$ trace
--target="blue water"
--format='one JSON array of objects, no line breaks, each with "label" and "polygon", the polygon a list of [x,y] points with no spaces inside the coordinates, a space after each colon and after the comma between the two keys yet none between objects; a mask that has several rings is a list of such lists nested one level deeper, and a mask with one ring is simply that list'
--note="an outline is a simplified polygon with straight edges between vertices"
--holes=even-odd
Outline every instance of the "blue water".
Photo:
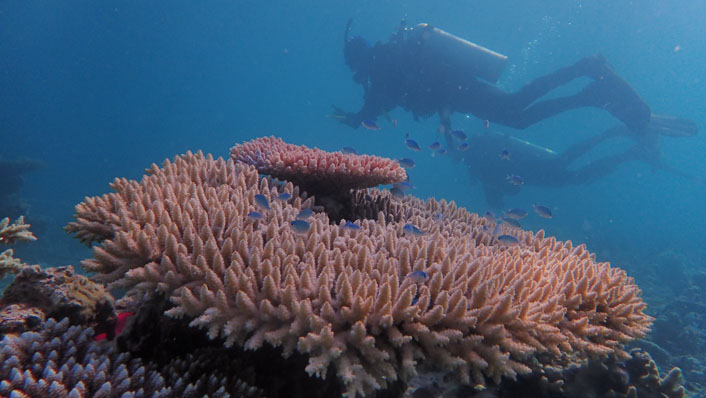
[{"label": "blue water", "polygon": [[[347,18],[354,18],[352,32],[374,41],[387,39],[403,17],[411,24],[426,22],[509,56],[510,61],[498,85],[512,91],[536,77],[572,63],[587,55],[601,53],[657,112],[696,120],[702,131],[706,120],[706,48],[703,44],[706,10],[703,1],[566,1],[520,2],[512,0],[476,1],[375,1],[271,1],[230,1],[149,3],[140,1],[2,2],[0,11],[0,157],[40,159],[46,167],[25,176],[21,197],[28,205],[28,221],[42,226],[37,244],[18,246],[17,253],[27,261],[51,265],[76,264],[91,253],[59,229],[72,218],[73,206],[85,197],[109,192],[108,184],[114,177],[140,178],[146,166],[191,149],[226,156],[231,145],[263,135],[277,135],[290,142],[334,150],[350,145],[360,151],[394,158],[408,156],[418,162],[410,173],[416,196],[446,198],[482,214],[488,208],[478,185],[470,185],[467,171],[449,157],[431,157],[425,146],[437,139],[438,117],[417,121],[399,108],[389,115],[399,121],[396,129],[381,118],[382,131],[354,130],[327,117],[333,104],[354,112],[362,105],[362,89],[353,82],[342,56],[343,32]],[[632,163],[594,184],[560,188],[524,187],[518,195],[505,198],[507,207],[525,207],[537,202],[554,208],[554,218],[546,221],[531,214],[523,225],[587,245],[600,259],[629,270],[639,283],[649,269],[678,266],[692,272],[706,271],[705,184],[674,176],[641,163]],[[491,125],[493,131],[507,132],[558,151],[617,123],[605,111],[583,108],[557,116],[522,131]],[[703,134],[689,138],[661,138],[661,148],[667,163],[702,178],[706,173],[706,139]],[[470,132],[482,132],[483,120],[455,115],[453,124]],[[403,146],[407,131],[426,149],[417,154]],[[656,261],[667,250],[680,254],[682,265]]]}]

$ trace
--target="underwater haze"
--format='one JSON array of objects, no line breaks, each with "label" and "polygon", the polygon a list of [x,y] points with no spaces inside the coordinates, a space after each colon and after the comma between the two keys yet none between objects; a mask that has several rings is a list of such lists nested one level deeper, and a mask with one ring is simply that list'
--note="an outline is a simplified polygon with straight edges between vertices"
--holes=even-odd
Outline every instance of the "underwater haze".
[{"label": "underwater haze", "polygon": [[[147,167],[191,149],[226,157],[232,145],[271,134],[292,143],[334,151],[347,147],[388,158],[412,158],[417,165],[408,170],[413,196],[452,200],[478,214],[518,208],[529,211],[521,226],[585,245],[599,260],[627,270],[643,291],[649,313],[657,318],[651,339],[670,354],[660,367],[681,366],[687,382],[706,384],[705,361],[695,353],[706,355],[706,256],[706,137],[703,133],[706,116],[706,4],[701,0],[660,1],[511,1],[207,1],[203,2],[85,1],[53,2],[28,0],[0,2],[0,159],[32,159],[41,162],[41,168],[24,174],[17,198],[39,241],[15,246],[15,254],[26,262],[52,266],[75,264],[91,256],[91,251],[61,229],[72,220],[73,207],[85,197],[110,192],[109,184],[116,176],[139,180]],[[403,20],[410,26],[425,22],[509,57],[497,86],[514,92],[535,78],[599,53],[650,107],[652,112],[688,119],[698,124],[699,134],[687,137],[658,136],[663,168],[643,161],[626,162],[609,174],[590,183],[553,186],[522,185],[516,194],[505,195],[502,210],[489,204],[462,151],[439,154],[427,147],[436,140],[446,147],[448,137],[439,131],[439,115],[418,119],[399,107],[376,121],[381,129],[351,128],[333,116],[333,106],[356,112],[363,105],[363,91],[343,59],[344,29],[351,18],[351,35],[360,35],[371,43],[387,41]],[[595,107],[570,110],[520,131],[469,115],[453,114],[452,125],[468,134],[506,134],[558,153],[621,122]],[[579,165],[630,146],[630,137],[609,141],[578,161]],[[539,217],[531,207],[538,203],[552,209],[552,219]],[[560,94],[581,89],[589,80],[583,78],[561,89]],[[422,151],[412,151],[404,144],[407,137],[419,143]]]}]

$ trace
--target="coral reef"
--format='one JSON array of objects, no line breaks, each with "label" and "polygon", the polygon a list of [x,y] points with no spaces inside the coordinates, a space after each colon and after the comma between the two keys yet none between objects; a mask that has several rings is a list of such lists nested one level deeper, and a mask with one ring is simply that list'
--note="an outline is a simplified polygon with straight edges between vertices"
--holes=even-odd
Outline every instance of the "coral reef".
[{"label": "coral reef", "polygon": [[289,144],[275,137],[264,137],[236,145],[230,151],[230,158],[236,161],[254,166],[259,172],[281,180],[289,181],[309,195],[314,195],[319,209],[325,211],[330,218],[337,221],[343,218],[351,219],[350,208],[351,194],[356,190],[404,181],[407,177],[405,170],[396,161],[371,155],[345,154],[338,152],[327,152],[319,149]]},{"label": "coral reef", "polygon": [[0,351],[0,396],[17,398],[32,397],[78,398],[85,397],[125,397],[196,398],[258,397],[262,395],[257,388],[249,386],[230,372],[227,367],[215,367],[211,360],[211,352],[201,352],[172,360],[159,368],[123,353],[116,352],[112,345],[93,342],[93,329],[73,326],[66,319],[60,322],[49,320],[39,332],[26,332],[18,336],[5,336]]},{"label": "coral reef", "polygon": [[164,315],[164,311],[172,306],[163,296],[156,296],[142,303],[124,331],[116,339],[117,347],[122,351],[126,351],[161,368],[163,364],[172,362],[174,358],[197,357],[201,356],[209,359],[206,367],[201,367],[206,374],[227,370],[249,384],[262,389],[267,397],[297,397],[318,398],[341,397],[342,387],[336,378],[326,380],[308,377],[305,369],[308,359],[303,355],[295,354],[283,359],[281,350],[268,345],[254,351],[235,346],[227,348],[223,347],[223,341],[219,339],[209,339],[202,330],[188,327],[189,320],[171,318]]},{"label": "coral reef", "polygon": [[[9,245],[19,241],[32,241],[37,239],[29,229],[30,225],[24,222],[24,217],[20,215],[14,223],[10,223],[10,219],[6,217],[0,220],[0,243]],[[9,274],[15,274],[29,265],[14,257],[14,252],[11,248],[0,252],[0,281]]]},{"label": "coral reef", "polygon": [[685,374],[687,392],[697,396],[706,396],[706,342],[706,290],[706,274],[702,272],[703,266],[700,262],[691,262],[684,256],[667,249],[663,252],[646,260],[641,274],[645,287],[650,293],[651,310],[656,316],[652,332],[648,335],[646,341],[639,341],[631,345],[648,350],[659,365],[664,368],[676,366],[680,367]]},{"label": "coral reef", "polygon": [[12,223],[10,223],[10,219],[7,217],[0,220],[0,243],[8,244],[12,244],[18,241],[32,241],[37,239],[29,229],[30,225],[24,222],[24,217],[20,216]]},{"label": "coral reef", "polygon": [[7,249],[0,253],[0,280],[1,280],[10,274],[15,274],[19,272],[24,268],[29,265],[24,263],[19,259],[14,257],[14,253],[13,249]]},{"label": "coral reef", "polygon": [[40,329],[46,317],[45,313],[40,309],[24,304],[10,304],[0,307],[0,337],[9,334],[15,334],[27,331]]},{"label": "coral reef", "polygon": [[[490,385],[525,374],[541,374],[583,363],[588,357],[629,357],[620,344],[645,335],[653,318],[644,314],[640,291],[624,271],[596,261],[584,247],[546,237],[541,232],[503,230],[517,239],[517,245],[505,246],[489,232],[487,221],[449,202],[408,198],[392,201],[386,192],[369,191],[366,201],[384,209],[373,219],[356,220],[354,230],[342,221],[333,223],[325,213],[317,213],[309,220],[310,228],[305,234],[289,226],[301,210],[312,204],[298,195],[292,183],[282,184],[258,176],[257,168],[189,152],[165,163],[161,169],[154,164],[140,182],[117,179],[110,185],[117,192],[86,200],[76,207],[77,219],[66,228],[85,242],[100,241],[92,258],[81,263],[101,281],[136,295],[166,293],[175,306],[166,313],[174,318],[188,317],[191,326],[204,328],[211,339],[224,338],[226,346],[236,345],[249,350],[259,350],[267,343],[282,350],[284,358],[298,353],[308,355],[307,373],[324,378],[334,370],[348,396],[363,396],[399,381],[409,381],[425,366],[453,376],[463,384]],[[255,207],[258,193],[270,199],[271,207],[261,221],[247,216]],[[284,191],[293,194],[287,203],[272,200]],[[424,280],[407,277],[414,272],[423,272]],[[280,155],[260,152],[259,157]]]},{"label": "coral reef", "polygon": [[289,144],[275,137],[264,137],[236,145],[230,151],[231,159],[255,166],[260,173],[291,182],[311,194],[319,195],[345,192],[351,189],[367,188],[404,181],[407,176],[403,168],[393,160],[371,155],[344,154],[340,152],[329,152],[314,148]]},{"label": "coral reef", "polygon": [[626,360],[620,360],[612,355],[603,359],[592,359],[581,365],[549,370],[543,374],[519,375],[516,381],[503,380],[500,384],[478,391],[466,386],[458,385],[443,378],[443,374],[436,372],[418,375],[407,390],[403,393],[402,398],[560,398],[586,398],[601,397],[624,398],[683,398],[685,393],[679,368],[674,368],[661,378],[655,363],[646,352],[636,349],[630,351],[629,356]]},{"label": "coral reef", "polygon": [[72,266],[43,269],[37,265],[24,267],[16,276],[13,281],[5,290],[0,300],[0,332],[6,333],[10,332],[15,333],[33,329],[40,326],[39,320],[47,318],[61,319],[68,318],[72,324],[91,325],[101,330],[109,329],[114,321],[113,298],[102,285],[97,284],[86,277],[75,273]]}]

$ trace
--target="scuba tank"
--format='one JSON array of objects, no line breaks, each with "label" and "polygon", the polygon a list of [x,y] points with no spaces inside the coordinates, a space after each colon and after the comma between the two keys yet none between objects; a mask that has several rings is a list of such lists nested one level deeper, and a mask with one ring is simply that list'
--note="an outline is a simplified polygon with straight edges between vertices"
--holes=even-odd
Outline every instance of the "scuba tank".
[{"label": "scuba tank", "polygon": [[408,40],[415,40],[419,48],[420,57],[431,62],[439,62],[450,68],[464,70],[473,75],[492,83],[497,82],[507,62],[507,56],[500,54],[425,23],[421,23],[406,30]]}]

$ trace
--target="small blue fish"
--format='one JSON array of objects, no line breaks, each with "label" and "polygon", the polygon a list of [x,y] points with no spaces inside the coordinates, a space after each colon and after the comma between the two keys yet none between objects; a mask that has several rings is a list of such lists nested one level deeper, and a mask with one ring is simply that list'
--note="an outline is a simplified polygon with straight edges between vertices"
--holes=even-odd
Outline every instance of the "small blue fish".
[{"label": "small blue fish", "polygon": [[460,151],[465,151],[469,149],[469,144],[467,143],[463,143],[459,145],[457,149]]},{"label": "small blue fish", "polygon": [[411,224],[407,224],[403,227],[403,231],[405,235],[421,236],[425,233],[419,229],[415,226]]},{"label": "small blue fish", "polygon": [[506,177],[506,181],[507,179],[509,183],[517,186],[522,185],[524,184],[524,180],[521,176],[513,174],[511,174]]},{"label": "small blue fish", "polygon": [[345,230],[349,230],[354,231],[360,230],[361,228],[360,226],[350,221],[346,221],[342,228]]},{"label": "small blue fish", "polygon": [[391,196],[399,199],[404,197],[405,195],[404,191],[402,189],[393,186],[390,190]]},{"label": "small blue fish", "polygon": [[248,218],[252,219],[253,220],[260,220],[264,219],[264,215],[259,212],[255,211],[253,211],[248,214]]},{"label": "small blue fish", "polygon": [[506,218],[510,218],[518,220],[523,218],[527,216],[529,214],[525,210],[517,208],[513,208],[505,212],[504,215]]},{"label": "small blue fish", "polygon": [[411,139],[407,139],[405,140],[405,144],[410,150],[417,151],[417,152],[422,150],[421,149],[419,145],[415,140]]},{"label": "small blue fish", "polygon": [[270,208],[269,201],[265,195],[261,194],[256,194],[255,197],[255,202],[256,206],[262,210],[270,210]]},{"label": "small blue fish", "polygon": [[442,148],[437,151],[436,150],[436,154],[441,155],[445,155],[447,152],[448,151],[444,148]]},{"label": "small blue fish", "polygon": [[407,181],[402,181],[404,182],[401,182],[393,184],[393,187],[396,187],[403,191],[403,192],[408,190],[416,188],[416,187]]},{"label": "small blue fish", "polygon": [[451,131],[451,133],[454,137],[460,140],[466,140],[467,138],[467,137],[466,133],[462,130],[455,130]]},{"label": "small blue fish", "polygon": [[426,282],[429,278],[428,274],[426,272],[422,271],[414,271],[407,275],[407,279],[408,278],[414,283],[422,283]]},{"label": "small blue fish", "polygon": [[520,244],[519,240],[515,237],[511,235],[501,235],[497,237],[497,239],[499,244],[510,247],[512,246],[516,246]]},{"label": "small blue fish", "polygon": [[505,160],[510,160],[510,154],[508,150],[507,149],[503,149],[499,155],[500,159]]},{"label": "small blue fish", "polygon": [[290,193],[285,192],[277,196],[276,199],[282,202],[286,202],[287,201],[292,197]]},{"label": "small blue fish", "polygon": [[299,220],[299,219],[290,222],[291,227],[294,232],[298,234],[307,234],[311,227],[310,223],[304,220]]},{"label": "small blue fish", "polygon": [[495,215],[492,211],[486,211],[484,215],[484,217],[488,222],[492,223],[496,223],[497,221],[497,219]]},{"label": "small blue fish", "polygon": [[345,154],[357,154],[357,150],[355,148],[349,147],[343,147],[342,149],[342,153]]},{"label": "small blue fish", "polygon": [[521,227],[520,223],[516,220],[508,217],[503,217],[502,220],[504,224],[511,228],[516,229],[520,229]]},{"label": "small blue fish", "polygon": [[306,208],[301,210],[296,217],[299,220],[304,220],[309,218],[314,214],[312,210],[310,208]]},{"label": "small blue fish", "polygon": [[367,129],[372,130],[380,130],[381,128],[377,123],[376,121],[372,120],[363,120],[361,123],[362,126]]},{"label": "small blue fish", "polygon": [[414,167],[416,163],[415,164],[414,160],[407,158],[402,158],[397,160],[401,167],[409,169]]},{"label": "small blue fish", "polygon": [[437,141],[434,142],[428,146],[429,149],[433,151],[438,150],[441,146],[441,144]]},{"label": "small blue fish", "polygon": [[552,217],[552,213],[551,211],[548,207],[540,205],[534,204],[533,203],[533,207],[535,211],[539,216],[544,218],[551,219]]}]

